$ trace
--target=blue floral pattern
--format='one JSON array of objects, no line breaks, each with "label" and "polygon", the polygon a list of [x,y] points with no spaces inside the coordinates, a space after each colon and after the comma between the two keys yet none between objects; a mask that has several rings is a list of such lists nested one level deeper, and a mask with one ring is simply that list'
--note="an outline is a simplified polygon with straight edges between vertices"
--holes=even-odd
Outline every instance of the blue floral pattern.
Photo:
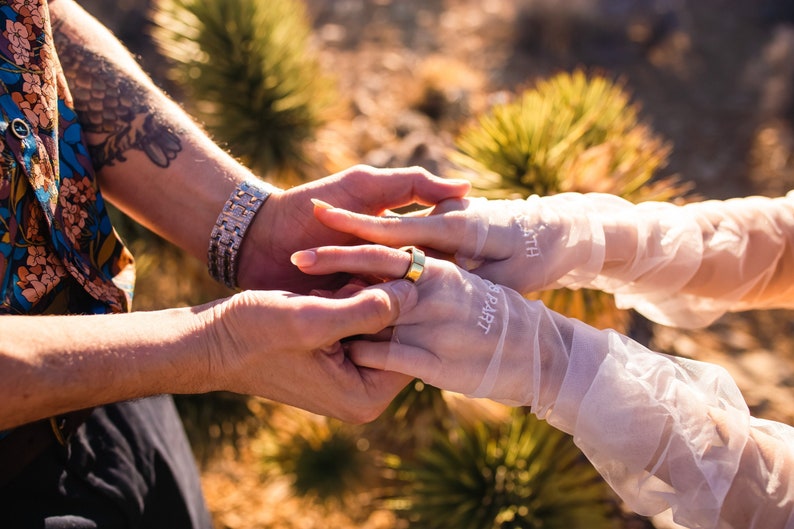
[{"label": "blue floral pattern", "polygon": [[117,236],[98,188],[82,130],[73,109],[72,100],[55,52],[46,0],[12,0],[0,2],[0,178],[0,313],[18,314],[123,312],[129,310],[134,282],[134,265],[132,257]]}]

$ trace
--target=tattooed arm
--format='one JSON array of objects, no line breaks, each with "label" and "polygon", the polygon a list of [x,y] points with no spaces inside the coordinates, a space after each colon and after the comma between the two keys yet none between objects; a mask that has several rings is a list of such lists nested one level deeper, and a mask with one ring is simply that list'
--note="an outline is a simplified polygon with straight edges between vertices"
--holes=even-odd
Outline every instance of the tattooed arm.
[{"label": "tattooed arm", "polygon": [[[102,25],[71,0],[50,0],[56,48],[67,78],[81,123],[85,127],[102,189],[108,199],[138,221],[202,259],[206,259],[208,238],[217,216],[236,183],[251,176],[250,172],[216,145],[186,113],[155,86],[120,42]],[[353,243],[359,239],[325,227],[314,218],[310,198],[318,198],[346,209],[373,214],[415,202],[430,204],[465,194],[469,187],[467,183],[441,180],[420,169],[375,170],[367,167],[355,167],[347,171],[282,192],[275,192],[253,222],[240,253],[239,284],[247,288],[276,288],[304,292],[316,287],[331,287],[331,278],[309,277],[290,264],[289,257],[295,250],[324,245]],[[332,279],[338,285],[343,279],[338,276]]]},{"label": "tattooed arm", "polygon": [[86,132],[93,161],[103,192],[108,199],[136,219],[201,258],[206,253],[207,237],[220,209],[237,181],[251,175],[214,144],[184,112],[158,89],[120,42],[101,24],[71,0],[50,1],[54,40],[59,59],[64,70],[78,116]]}]

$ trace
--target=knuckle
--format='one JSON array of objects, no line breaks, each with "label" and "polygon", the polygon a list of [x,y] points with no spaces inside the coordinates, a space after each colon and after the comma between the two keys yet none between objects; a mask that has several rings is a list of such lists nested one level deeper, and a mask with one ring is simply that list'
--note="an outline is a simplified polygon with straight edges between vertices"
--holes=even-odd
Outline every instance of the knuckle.
[{"label": "knuckle", "polygon": [[366,304],[365,308],[373,314],[373,320],[378,329],[374,330],[379,330],[390,324],[392,320],[392,308],[394,304],[391,300],[390,296],[386,292],[378,290],[373,290],[369,300]]},{"label": "knuckle", "polygon": [[369,165],[363,164],[357,164],[352,166],[347,170],[345,171],[345,175],[350,178],[357,178],[370,177],[378,172],[377,169]]}]

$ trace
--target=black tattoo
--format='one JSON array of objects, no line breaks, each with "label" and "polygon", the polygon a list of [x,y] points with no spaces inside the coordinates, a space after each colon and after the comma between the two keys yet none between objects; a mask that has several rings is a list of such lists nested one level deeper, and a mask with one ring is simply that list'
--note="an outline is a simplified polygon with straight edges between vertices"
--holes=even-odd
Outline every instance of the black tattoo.
[{"label": "black tattoo", "polygon": [[158,167],[167,168],[182,149],[180,138],[144,97],[144,87],[126,75],[105,58],[72,41],[60,28],[61,24],[53,23],[53,30],[56,49],[73,97],[78,118],[85,131],[90,134],[89,148],[95,170],[126,161],[126,153],[131,150],[142,151]]}]

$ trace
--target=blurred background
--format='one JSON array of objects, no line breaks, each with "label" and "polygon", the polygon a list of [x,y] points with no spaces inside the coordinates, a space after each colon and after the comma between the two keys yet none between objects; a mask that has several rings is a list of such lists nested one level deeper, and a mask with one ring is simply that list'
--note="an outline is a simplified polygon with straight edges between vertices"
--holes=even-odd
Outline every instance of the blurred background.
[{"label": "blurred background", "polygon": [[[268,180],[287,187],[361,163],[384,167],[420,165],[439,175],[471,177],[478,195],[507,196],[598,190],[641,201],[785,194],[794,184],[794,6],[793,0],[421,0],[78,0],[125,43],[157,83],[195,116],[220,143]],[[650,520],[626,512],[569,441],[526,413],[447,394],[418,383],[407,389],[381,418],[370,425],[351,427],[261,400],[226,394],[179,398],[178,403],[202,470],[204,486],[217,528],[394,528],[674,527],[665,515]],[[727,315],[708,329],[684,333],[650,324],[635,314],[617,311],[609,298],[594,292],[561,292],[543,299],[553,308],[596,325],[616,327],[656,350],[720,363],[733,374],[755,415],[791,423],[794,418],[792,318],[786,311]],[[209,280],[202,265],[117,213],[117,224],[139,261],[136,309],[195,304],[230,293]]]}]

